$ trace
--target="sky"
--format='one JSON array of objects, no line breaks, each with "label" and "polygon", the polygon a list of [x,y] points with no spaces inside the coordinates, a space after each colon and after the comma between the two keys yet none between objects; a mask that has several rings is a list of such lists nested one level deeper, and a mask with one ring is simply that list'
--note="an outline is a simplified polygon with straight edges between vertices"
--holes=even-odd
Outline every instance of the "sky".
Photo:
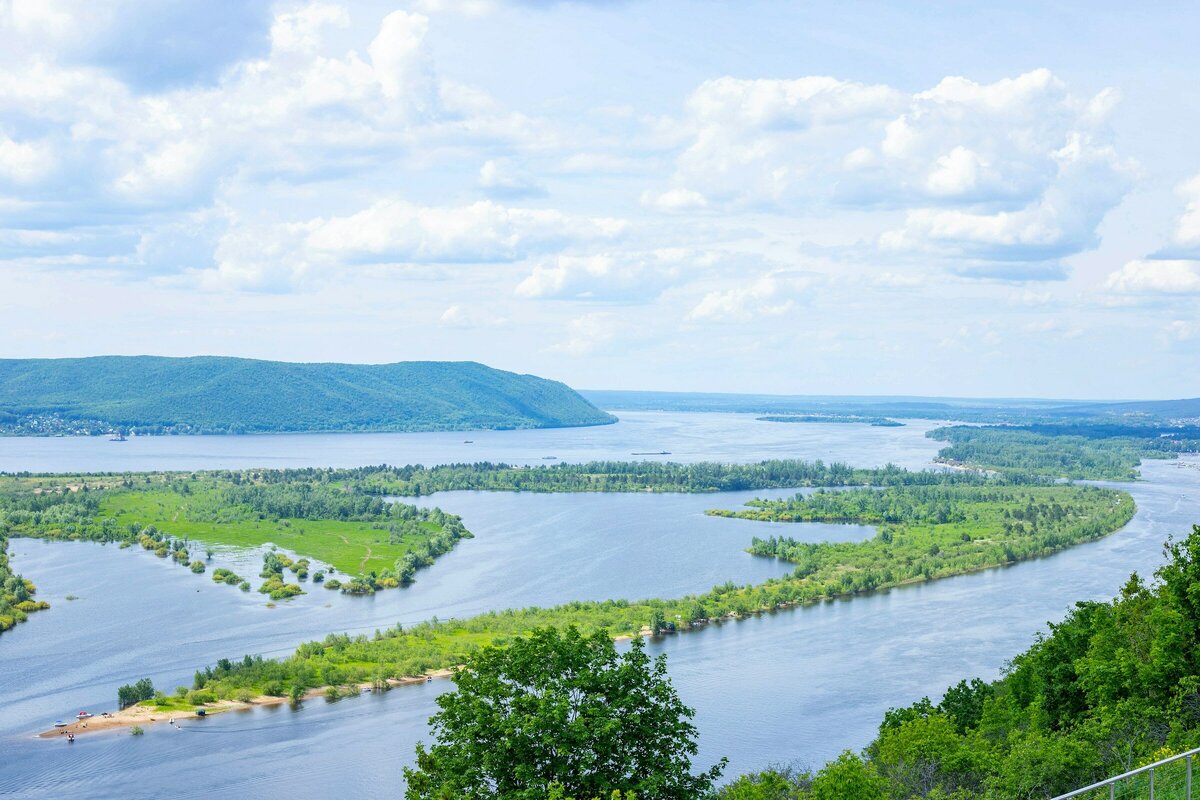
[{"label": "sky", "polygon": [[435,0],[292,3],[135,0],[0,0],[0,357],[61,357],[107,354],[226,355],[299,361],[471,360],[562,380],[577,388],[780,393],[1149,399],[1200,396],[1200,54],[1194,40],[1200,9],[1188,2],[808,2]]}]

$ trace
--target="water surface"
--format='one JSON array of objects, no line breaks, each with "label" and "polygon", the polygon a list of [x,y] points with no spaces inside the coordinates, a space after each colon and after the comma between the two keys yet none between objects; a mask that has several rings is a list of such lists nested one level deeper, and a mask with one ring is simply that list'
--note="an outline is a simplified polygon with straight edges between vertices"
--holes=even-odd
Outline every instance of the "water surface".
[{"label": "water surface", "polygon": [[[269,610],[260,596],[220,587],[143,552],[83,543],[12,542],[16,566],[39,584],[40,595],[56,605],[0,639],[0,794],[25,797],[70,793],[91,797],[160,797],[165,784],[174,796],[324,797],[334,793],[401,794],[401,775],[445,681],[398,689],[385,695],[226,714],[176,729],[150,726],[144,738],[112,733],[81,738],[74,744],[29,740],[28,733],[79,708],[110,708],[116,685],[148,674],[163,689],[190,682],[191,670],[222,655],[290,653],[297,641],[335,630],[370,630],[396,622],[577,598],[683,594],[731,578],[756,581],[787,567],[742,553],[751,536],[772,533],[770,524],[703,517],[705,507],[732,507],[749,496],[784,496],[789,492],[754,492],[725,495],[554,495],[454,492],[422,499],[459,514],[477,535],[421,574],[414,588],[351,599],[319,591]],[[870,741],[884,709],[938,693],[963,677],[995,678],[1008,658],[1025,648],[1047,620],[1058,620],[1075,600],[1109,598],[1132,569],[1148,574],[1161,562],[1161,541],[1200,520],[1200,460],[1146,463],[1144,481],[1130,486],[1140,510],[1123,532],[1045,559],[937,582],[776,613],[651,642],[651,650],[668,653],[671,676],[684,700],[697,709],[702,765],[728,755],[731,775],[788,760],[816,764]],[[742,415],[645,414],[645,428],[673,432],[672,450],[696,428],[712,439],[712,458],[750,460],[783,455],[874,465],[889,460],[920,468],[937,452],[920,428],[873,428],[851,425],[770,425]],[[805,429],[782,450],[758,438]],[[263,459],[282,437],[242,437],[260,443]],[[620,452],[598,448],[588,458],[629,458]],[[792,525],[785,532],[798,536],[808,526]],[[606,435],[619,426],[585,430]],[[807,534],[827,537],[822,525]],[[846,527],[845,536],[869,535]]]}]

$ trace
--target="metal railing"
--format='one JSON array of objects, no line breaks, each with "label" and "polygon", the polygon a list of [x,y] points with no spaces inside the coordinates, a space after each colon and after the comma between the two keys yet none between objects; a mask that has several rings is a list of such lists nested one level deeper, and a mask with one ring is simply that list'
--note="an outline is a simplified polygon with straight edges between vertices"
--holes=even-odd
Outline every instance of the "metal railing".
[{"label": "metal railing", "polygon": [[1150,800],[1192,800],[1193,758],[1200,753],[1200,748],[1196,748],[1110,778],[1054,798],[1052,800],[1067,800],[1071,798],[1087,798],[1091,800],[1120,800],[1136,798]]}]

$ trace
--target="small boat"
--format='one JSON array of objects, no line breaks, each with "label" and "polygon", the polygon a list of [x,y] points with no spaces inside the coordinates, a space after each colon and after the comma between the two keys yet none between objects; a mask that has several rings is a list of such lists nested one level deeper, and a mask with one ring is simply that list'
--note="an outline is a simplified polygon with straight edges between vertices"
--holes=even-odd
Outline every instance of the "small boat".
[{"label": "small boat", "polygon": [[65,722],[61,720],[56,720],[53,727],[60,728],[66,727],[69,723]]},{"label": "small boat", "polygon": [[116,442],[122,442],[127,441],[127,437],[123,431],[119,431],[109,437],[109,441]]},{"label": "small boat", "polygon": [[559,458],[556,456],[546,456],[542,457],[542,460],[556,460]]},{"label": "small boat", "polygon": [[636,456],[659,455],[671,455],[671,451],[656,451],[652,452],[634,452],[630,454]]},{"label": "small boat", "polygon": [[92,713],[85,711],[81,711],[77,714],[77,718],[81,720],[90,718],[94,716]]},{"label": "small boat", "polygon": [[464,442],[462,443],[469,444],[473,443],[473,440],[464,440]]}]

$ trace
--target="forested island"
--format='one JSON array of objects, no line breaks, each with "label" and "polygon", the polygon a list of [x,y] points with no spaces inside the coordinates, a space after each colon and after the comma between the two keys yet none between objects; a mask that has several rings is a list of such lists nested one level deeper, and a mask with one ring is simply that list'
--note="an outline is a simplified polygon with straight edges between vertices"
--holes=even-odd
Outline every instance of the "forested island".
[{"label": "forested island", "polygon": [[881,526],[876,536],[866,542],[802,544],[779,539],[753,540],[749,552],[796,563],[792,574],[757,585],[722,584],[705,593],[673,599],[620,600],[575,602],[551,608],[530,608],[489,613],[463,620],[432,621],[407,628],[396,626],[373,637],[336,635],[302,645],[290,659],[268,660],[253,656],[222,661],[197,673],[194,687],[220,699],[248,692],[268,694],[416,675],[458,664],[480,648],[547,626],[628,635],[667,633],[810,602],[954,575],[1046,555],[1080,542],[1094,540],[1122,527],[1134,515],[1134,501],[1125,492],[1084,486],[1014,483],[1009,478],[940,473],[907,473],[923,481],[898,482],[890,489],[851,489],[837,516],[839,521],[878,523],[878,508],[906,508],[893,525]]},{"label": "forested island", "polygon": [[494,369],[474,362],[404,362],[382,365],[284,362],[205,356],[187,358],[105,356],[73,359],[0,359],[0,435],[91,435],[113,432],[144,434],[212,434],[325,431],[417,431],[542,428],[607,424],[616,421],[562,383]]},{"label": "forested island", "polygon": [[1144,459],[1172,459],[1183,453],[1200,452],[1200,425],[1167,425],[1142,421],[1138,424],[1095,421],[1086,423],[1033,424],[1022,426],[954,426],[938,428],[926,433],[929,438],[951,442],[937,454],[941,463],[1015,473],[1043,475],[1062,478],[1125,481],[1137,479],[1139,463]]},{"label": "forested island", "polygon": [[[297,555],[267,554],[258,589],[276,600],[302,593],[305,578],[328,589],[361,595],[410,584],[418,571],[470,535],[458,518],[435,509],[425,510],[393,499],[453,490],[563,492],[678,492],[701,493],[776,488],[833,487],[875,487],[868,491],[819,495],[828,507],[816,513],[812,498],[711,513],[754,518],[801,519],[873,524],[914,521],[878,515],[877,503],[923,503],[936,496],[943,508],[969,509],[975,521],[1007,512],[1003,534],[1025,534],[1024,508],[1003,508],[1014,501],[1011,486],[1027,486],[1028,497],[1082,490],[1075,487],[1048,487],[1040,475],[1009,468],[998,478],[970,471],[909,471],[893,465],[867,469],[820,461],[770,460],[752,464],[629,462],[564,463],[527,467],[487,463],[423,466],[79,475],[0,475],[0,556],[11,536],[116,542],[124,546],[138,545],[201,574],[214,546],[256,547],[271,544]],[[5,592],[0,604],[0,622],[5,630],[46,605],[33,599],[34,590],[3,561],[0,567]],[[952,570],[1000,564],[1079,541],[1060,541],[1054,533],[1028,552],[1005,540],[985,558],[953,563]],[[945,574],[944,554],[937,564],[923,562],[918,572],[864,573],[852,591]],[[211,579],[249,591],[253,576],[217,569]],[[962,551],[959,543],[930,540],[922,546]],[[776,556],[764,542],[754,542],[751,553]],[[830,504],[852,501],[865,504],[835,511]],[[310,559],[329,566],[313,568]],[[1030,534],[1046,533],[1031,525]]]},{"label": "forested island", "polygon": [[885,417],[867,417],[855,415],[821,414],[801,414],[799,415],[772,415],[757,417],[759,421],[786,423],[819,423],[834,424],[838,423],[853,424],[864,424],[876,427],[902,427],[904,423]]},{"label": "forested island", "polygon": [[[113,542],[123,547],[139,546],[199,574],[205,573],[215,546],[257,547],[272,544],[297,554],[296,559],[276,551],[265,553],[258,590],[275,601],[303,593],[302,584],[311,577],[312,584],[354,595],[409,585],[418,571],[471,535],[455,515],[384,500],[336,482],[265,471],[221,471],[200,473],[150,473],[119,475],[34,476],[0,475],[0,586],[0,630],[6,630],[47,605],[33,600],[34,587],[10,570],[6,553],[8,538],[20,536],[58,540]],[[251,590],[249,578],[219,567],[211,574],[213,581]],[[309,558],[328,564],[329,568],[313,567]]]}]

